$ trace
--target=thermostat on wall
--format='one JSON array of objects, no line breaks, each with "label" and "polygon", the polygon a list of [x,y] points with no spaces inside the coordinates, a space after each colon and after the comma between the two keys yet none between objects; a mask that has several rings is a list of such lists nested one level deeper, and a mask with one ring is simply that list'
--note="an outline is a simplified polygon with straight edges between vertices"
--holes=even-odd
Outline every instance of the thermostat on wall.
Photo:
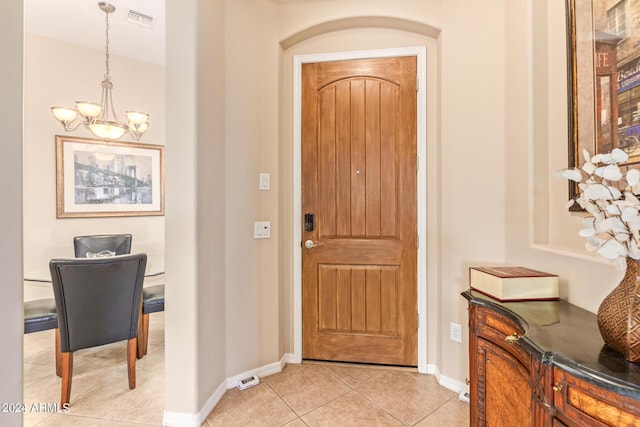
[{"label": "thermostat on wall", "polygon": [[238,387],[241,391],[259,384],[259,378],[255,375],[253,375],[249,377],[238,381]]}]

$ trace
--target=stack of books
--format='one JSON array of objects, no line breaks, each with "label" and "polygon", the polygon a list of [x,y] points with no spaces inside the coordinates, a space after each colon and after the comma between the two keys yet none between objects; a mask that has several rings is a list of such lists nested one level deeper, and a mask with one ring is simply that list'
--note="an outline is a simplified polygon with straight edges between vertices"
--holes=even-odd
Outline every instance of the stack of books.
[{"label": "stack of books", "polygon": [[471,289],[475,290],[490,297],[502,302],[536,300],[559,300],[558,285],[558,275],[547,273],[523,267],[470,267],[469,272],[469,281]]}]

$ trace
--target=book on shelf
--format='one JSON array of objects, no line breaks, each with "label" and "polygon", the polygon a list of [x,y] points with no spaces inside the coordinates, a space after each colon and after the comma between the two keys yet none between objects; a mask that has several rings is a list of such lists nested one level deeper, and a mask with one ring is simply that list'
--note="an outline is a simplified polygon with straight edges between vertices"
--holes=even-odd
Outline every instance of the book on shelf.
[{"label": "book on shelf", "polygon": [[471,289],[502,302],[536,300],[558,300],[559,296],[557,275],[518,266],[514,267],[507,266],[503,267],[470,267],[469,272],[469,282]]}]

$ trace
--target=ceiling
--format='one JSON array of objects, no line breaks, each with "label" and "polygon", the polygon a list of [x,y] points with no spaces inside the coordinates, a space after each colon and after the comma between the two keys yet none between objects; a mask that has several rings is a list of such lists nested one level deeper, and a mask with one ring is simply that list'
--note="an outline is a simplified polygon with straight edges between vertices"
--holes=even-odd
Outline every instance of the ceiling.
[{"label": "ceiling", "polygon": [[[109,45],[110,53],[152,64],[165,66],[165,0],[115,0],[111,2],[116,8],[115,12],[109,15]],[[105,13],[101,11],[96,0],[24,0],[25,8],[25,31],[99,50],[105,50]],[[128,16],[130,10],[152,17],[153,21],[150,27],[129,21]]]}]

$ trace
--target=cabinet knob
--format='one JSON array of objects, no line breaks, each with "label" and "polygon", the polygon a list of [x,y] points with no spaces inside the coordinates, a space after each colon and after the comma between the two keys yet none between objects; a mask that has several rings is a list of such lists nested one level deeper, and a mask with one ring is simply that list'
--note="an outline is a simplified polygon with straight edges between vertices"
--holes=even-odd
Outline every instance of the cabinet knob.
[{"label": "cabinet knob", "polygon": [[517,343],[520,338],[521,338],[517,332],[514,332],[514,333],[510,335],[505,338],[505,341],[510,344],[515,343]]},{"label": "cabinet knob", "polygon": [[552,389],[556,392],[557,392],[561,391],[563,387],[562,388],[562,384],[554,383],[554,386],[553,384]]}]

